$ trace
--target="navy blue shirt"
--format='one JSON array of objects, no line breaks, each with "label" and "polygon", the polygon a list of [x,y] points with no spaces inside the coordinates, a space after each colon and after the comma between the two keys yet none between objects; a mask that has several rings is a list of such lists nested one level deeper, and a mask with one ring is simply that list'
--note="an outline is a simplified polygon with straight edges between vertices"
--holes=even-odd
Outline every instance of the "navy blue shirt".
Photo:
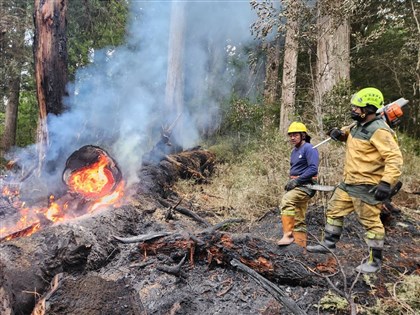
[{"label": "navy blue shirt", "polygon": [[291,154],[290,163],[290,176],[299,176],[298,181],[301,183],[309,182],[313,176],[317,176],[318,172],[319,159],[319,155],[318,150],[313,148],[312,144],[306,142],[297,148],[295,146]]}]

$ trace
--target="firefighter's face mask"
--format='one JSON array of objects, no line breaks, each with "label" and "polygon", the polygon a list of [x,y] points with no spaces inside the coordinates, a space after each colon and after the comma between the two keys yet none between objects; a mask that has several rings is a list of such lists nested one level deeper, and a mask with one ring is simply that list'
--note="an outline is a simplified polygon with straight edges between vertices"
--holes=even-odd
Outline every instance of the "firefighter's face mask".
[{"label": "firefighter's face mask", "polygon": [[356,106],[352,106],[351,113],[351,118],[359,122],[363,122],[365,119],[366,115],[364,110],[360,107]]}]

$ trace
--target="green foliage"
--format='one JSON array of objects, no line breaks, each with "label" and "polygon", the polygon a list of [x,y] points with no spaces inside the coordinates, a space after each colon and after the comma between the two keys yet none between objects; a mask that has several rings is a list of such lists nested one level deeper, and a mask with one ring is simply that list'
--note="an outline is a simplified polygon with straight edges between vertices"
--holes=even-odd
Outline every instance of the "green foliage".
[{"label": "green foliage", "polygon": [[233,97],[230,101],[225,103],[222,109],[222,124],[219,130],[220,134],[239,133],[253,133],[260,134],[263,130],[275,128],[278,124],[278,104],[273,104],[269,105],[256,102],[250,102],[250,100]]},{"label": "green foliage", "polygon": [[418,156],[420,156],[420,142],[416,139],[406,134],[400,133],[399,132],[398,138],[401,149],[405,152]]},{"label": "green foliage", "polygon": [[325,296],[321,298],[319,306],[322,310],[335,311],[343,311],[347,309],[348,308],[348,304],[347,300],[343,298],[338,296],[330,291],[328,291]]},{"label": "green foliage", "polygon": [[125,29],[128,17],[128,2],[115,0],[94,0],[90,1],[78,0],[73,0],[68,3],[68,23],[67,34],[68,42],[69,74],[71,79],[78,68],[87,65],[90,61],[90,55],[94,49],[100,49],[108,46],[115,47],[123,43],[125,35]]},{"label": "green foliage", "polygon": [[324,104],[322,105],[324,114],[323,119],[324,126],[326,131],[334,127],[340,127],[350,123],[350,101],[352,93],[351,88],[350,82],[346,81],[341,81],[329,92],[325,95],[324,100]]},{"label": "green foliage", "polygon": [[38,115],[38,106],[36,96],[34,92],[29,90],[21,90],[20,97],[20,101],[18,111],[17,133],[16,138],[16,146],[25,146],[34,143],[36,138],[36,134]]}]

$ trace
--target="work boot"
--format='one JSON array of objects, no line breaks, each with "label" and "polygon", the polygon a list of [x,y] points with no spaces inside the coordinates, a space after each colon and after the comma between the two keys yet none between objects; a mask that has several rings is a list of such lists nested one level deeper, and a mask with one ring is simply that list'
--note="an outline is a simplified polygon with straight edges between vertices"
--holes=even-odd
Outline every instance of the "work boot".
[{"label": "work boot", "polygon": [[296,244],[304,248],[306,248],[307,238],[307,234],[304,232],[298,231],[294,231],[293,233],[294,241]]},{"label": "work boot", "polygon": [[282,246],[289,245],[294,242],[293,230],[295,223],[295,217],[293,216],[282,215],[281,218],[282,219],[283,235],[282,239],[277,242],[277,246],[278,245]]},{"label": "work boot", "polygon": [[341,235],[342,229],[342,227],[333,226],[329,224],[328,223],[325,227],[325,231],[324,240],[319,244],[312,246],[307,246],[307,248],[306,248],[308,252],[325,254],[326,253],[330,253],[330,250],[334,250],[336,248],[336,244],[339,240]]},{"label": "work boot", "polygon": [[369,258],[367,262],[359,265],[356,269],[357,272],[366,273],[374,273],[380,270],[381,269],[382,255],[382,249],[378,248],[369,248]]}]

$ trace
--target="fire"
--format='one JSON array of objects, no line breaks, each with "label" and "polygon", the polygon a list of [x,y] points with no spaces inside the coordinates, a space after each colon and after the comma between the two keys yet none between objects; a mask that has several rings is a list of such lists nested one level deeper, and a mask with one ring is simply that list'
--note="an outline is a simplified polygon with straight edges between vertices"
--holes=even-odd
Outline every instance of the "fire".
[{"label": "fire", "polygon": [[108,158],[104,155],[100,155],[99,161],[91,165],[82,168],[72,173],[68,181],[68,184],[71,189],[89,199],[92,198],[99,198],[105,196],[109,193],[112,188],[114,184],[114,180],[112,172],[107,168],[108,164]]},{"label": "fire", "polygon": [[0,226],[0,241],[7,240],[23,236],[28,236],[38,231],[44,227],[80,216],[88,213],[92,213],[102,208],[113,205],[119,205],[124,193],[124,181],[116,182],[108,164],[111,161],[104,155],[100,155],[97,162],[73,171],[66,182],[70,190],[76,194],[68,194],[56,200],[52,194],[49,198],[47,207],[26,207],[24,202],[19,201],[19,190],[4,186],[0,197],[7,199],[14,208],[19,209],[19,220],[12,225],[14,226]]}]

